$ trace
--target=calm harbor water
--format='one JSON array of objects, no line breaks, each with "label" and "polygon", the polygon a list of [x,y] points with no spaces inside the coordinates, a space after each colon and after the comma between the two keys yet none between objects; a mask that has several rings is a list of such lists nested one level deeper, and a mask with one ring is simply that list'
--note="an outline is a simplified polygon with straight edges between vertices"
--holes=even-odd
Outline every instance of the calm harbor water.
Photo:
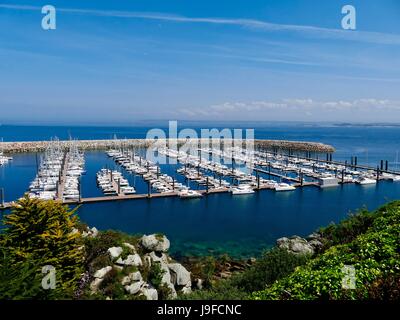
[{"label": "calm harbor water", "polygon": [[[148,233],[163,232],[172,240],[172,252],[176,255],[202,255],[227,253],[237,257],[247,257],[256,255],[273,244],[278,237],[296,234],[305,236],[317,228],[333,221],[337,222],[346,216],[348,212],[364,206],[373,209],[389,200],[400,199],[400,183],[381,182],[372,186],[346,185],[331,189],[321,190],[315,187],[309,187],[286,193],[278,193],[265,190],[252,195],[240,196],[233,196],[226,194],[211,195],[202,199],[183,200],[175,198],[124,201],[83,205],[79,210],[79,216],[85,222],[100,229],[116,229],[132,233]],[[390,127],[315,127],[295,125],[255,127],[256,138],[299,140],[316,141],[331,144],[338,149],[333,159],[347,159],[357,154],[360,163],[377,164],[380,159],[389,160],[391,168],[395,168],[396,151],[400,149],[400,128]],[[44,140],[54,136],[64,139],[70,135],[75,138],[84,139],[110,138],[116,133],[118,137],[143,138],[148,129],[144,127],[118,128],[104,127],[12,127],[0,126],[0,135],[5,141],[24,140]],[[0,168],[0,187],[4,187],[6,201],[14,200],[22,195],[26,190],[36,173],[36,154],[17,154],[12,162]],[[82,189],[83,197],[101,196],[101,192],[96,186],[95,173],[103,167],[115,168],[115,164],[104,152],[94,151],[85,153],[87,174],[82,177]],[[147,186],[140,177],[126,174],[131,184],[136,186],[138,193],[147,193]],[[162,172],[183,179],[175,173],[176,167],[170,166],[161,166]]]},{"label": "calm harbor water", "polygon": [[[388,127],[378,126],[374,127],[352,126],[338,126],[327,124],[321,125],[302,123],[286,123],[238,122],[229,124],[229,128],[255,129],[255,139],[271,139],[305,141],[319,142],[333,145],[336,149],[333,159],[342,160],[350,160],[350,156],[358,156],[358,162],[375,166],[381,160],[388,160],[393,168],[398,161],[395,153],[400,150],[400,127]],[[112,139],[114,135],[120,138],[145,138],[148,130],[154,128],[160,128],[168,132],[168,124],[165,120],[154,122],[142,123],[129,127],[108,127],[62,126],[18,126],[0,125],[0,137],[7,141],[34,141],[47,140],[56,136],[61,139],[68,139],[72,137],[78,139]],[[222,129],[227,127],[227,123],[215,122],[210,123],[198,122],[178,122],[178,131],[184,128],[191,128],[199,132],[201,128],[209,129],[213,128]]]}]

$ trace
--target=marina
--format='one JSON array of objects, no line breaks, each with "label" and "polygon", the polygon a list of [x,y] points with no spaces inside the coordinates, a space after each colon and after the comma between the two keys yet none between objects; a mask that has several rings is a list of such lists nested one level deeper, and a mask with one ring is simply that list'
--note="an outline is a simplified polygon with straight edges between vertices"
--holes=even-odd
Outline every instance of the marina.
[{"label": "marina", "polygon": [[[344,145],[331,138],[324,141],[339,147],[331,157],[325,153],[268,149],[256,144],[253,155],[228,149],[222,151],[199,147],[191,154],[184,153],[183,149],[174,150],[176,154],[180,152],[180,160],[173,158],[173,151],[169,150],[170,156],[164,164],[146,156],[146,150],[138,145],[126,143],[126,139],[109,139],[107,148],[77,149],[84,160],[83,171],[78,180],[79,200],[59,198],[61,191],[56,192],[56,199],[74,207],[79,203],[78,216],[85,222],[100,229],[116,229],[131,233],[146,233],[163,232],[173,241],[173,252],[178,255],[207,255],[211,247],[214,254],[227,252],[233,256],[246,257],[258,254],[274,242],[276,238],[290,234],[305,235],[316,227],[344,218],[349,211],[365,206],[372,209],[391,199],[397,199],[400,192],[400,184],[396,182],[398,167],[397,147],[391,140],[386,143],[386,137],[396,136],[395,130],[382,129],[382,139],[376,140],[375,149],[369,146],[368,159],[351,145],[368,145],[369,140],[355,142],[351,139]],[[0,167],[0,194],[4,209],[10,208],[11,204],[25,193],[36,177],[46,151],[30,152],[3,153],[12,160]],[[105,169],[118,172],[136,192],[128,195],[115,193],[106,196],[97,183],[97,174]],[[348,137],[353,130],[340,128],[335,131]],[[70,148],[62,148],[62,159],[69,154]],[[163,156],[167,149],[154,151],[156,156]],[[61,178],[66,177],[66,166],[61,171]],[[379,181],[375,179],[379,165]],[[243,160],[252,156],[253,162]],[[346,172],[342,183],[342,169]],[[369,179],[357,181],[360,176]],[[385,159],[389,159],[387,172]],[[381,159],[384,159],[381,172]],[[113,184],[115,190],[119,187]]]},{"label": "marina", "polygon": [[[349,183],[355,183],[361,185],[371,185],[383,180],[400,181],[400,171],[389,170],[387,162],[382,161],[376,168],[357,164],[357,158],[351,158],[351,162],[332,161],[332,155],[326,154],[327,159],[312,158],[309,151],[303,156],[293,154],[291,150],[265,149],[262,143],[258,144],[256,150],[248,150],[238,147],[229,147],[222,150],[210,148],[196,148],[196,154],[168,148],[160,148],[156,150],[157,155],[174,160],[179,164],[174,170],[173,176],[162,172],[160,165],[144,157],[141,142],[137,145],[128,144],[125,140],[113,140],[109,143],[112,148],[97,152],[104,152],[115,164],[115,169],[101,168],[96,174],[96,184],[104,196],[84,197],[81,193],[81,176],[87,173],[84,169],[85,162],[84,157],[85,151],[79,148],[82,142],[73,140],[66,143],[55,139],[46,144],[46,148],[39,158],[36,154],[37,173],[27,190],[29,196],[46,200],[58,200],[68,204],[89,203],[164,197],[197,198],[216,193],[230,193],[234,195],[252,194],[260,190],[273,190],[279,192],[287,192],[303,187],[319,187],[323,189]],[[138,193],[121,171],[135,179],[141,179],[147,186],[146,193]],[[13,203],[4,201],[4,194],[7,190],[3,186],[2,209],[10,208]],[[13,158],[1,155],[2,159],[9,161]]]}]

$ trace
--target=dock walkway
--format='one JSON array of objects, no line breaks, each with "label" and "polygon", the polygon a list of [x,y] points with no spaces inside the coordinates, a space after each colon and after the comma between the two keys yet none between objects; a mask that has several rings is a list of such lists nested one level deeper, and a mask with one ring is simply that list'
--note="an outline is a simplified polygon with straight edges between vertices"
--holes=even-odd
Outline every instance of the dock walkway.
[{"label": "dock walkway", "polygon": [[60,178],[58,182],[57,189],[57,198],[58,200],[62,200],[63,198],[64,191],[66,179],[67,172],[68,166],[68,157],[69,157],[68,153],[66,153],[64,159],[63,164],[60,175]]}]

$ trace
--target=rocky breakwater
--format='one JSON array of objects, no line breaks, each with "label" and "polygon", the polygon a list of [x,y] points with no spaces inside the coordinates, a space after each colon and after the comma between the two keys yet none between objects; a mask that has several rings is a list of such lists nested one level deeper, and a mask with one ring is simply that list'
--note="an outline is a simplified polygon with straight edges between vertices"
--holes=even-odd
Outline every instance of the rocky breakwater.
[{"label": "rocky breakwater", "polygon": [[[161,139],[157,140],[147,139],[114,139],[112,140],[86,140],[56,141],[61,147],[66,149],[74,145],[83,150],[103,150],[113,148],[118,148],[122,147],[126,148],[135,147],[148,147],[152,145],[156,142],[160,145],[175,145],[180,146],[189,142],[185,139],[177,139],[175,142],[174,139],[166,140]],[[320,143],[297,141],[275,140],[254,140],[254,148],[261,148],[274,151],[285,150],[304,152],[328,153],[332,153],[336,150],[332,146]],[[20,142],[0,142],[0,149],[7,153],[40,152],[44,151],[48,147],[51,142],[49,141],[22,141]],[[193,144],[202,144],[207,142],[202,139],[190,141]],[[213,140],[208,140],[209,145],[214,144]],[[243,146],[246,147],[246,142],[243,140]],[[222,144],[222,140],[218,140],[221,144]]]},{"label": "rocky breakwater", "polygon": [[104,283],[110,282],[112,277],[114,291],[123,288],[125,297],[129,299],[144,299],[148,300],[169,299],[177,298],[178,293],[186,294],[191,292],[191,273],[186,268],[179,263],[175,262],[168,254],[170,242],[164,235],[151,234],[142,236],[136,243],[123,242],[120,246],[114,246],[107,249],[108,260],[109,264],[93,272],[91,276],[90,289],[93,296],[105,287]]}]

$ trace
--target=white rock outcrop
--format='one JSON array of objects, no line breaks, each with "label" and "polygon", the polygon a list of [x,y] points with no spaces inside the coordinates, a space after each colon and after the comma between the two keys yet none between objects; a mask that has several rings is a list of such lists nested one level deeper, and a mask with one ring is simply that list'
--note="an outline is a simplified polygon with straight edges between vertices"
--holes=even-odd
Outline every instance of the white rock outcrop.
[{"label": "white rock outcrop", "polygon": [[96,227],[92,227],[92,228],[87,227],[85,232],[84,230],[82,233],[82,237],[84,238],[86,237],[90,237],[94,238],[97,237],[98,233],[98,231]]},{"label": "white rock outcrop", "polygon": [[170,246],[170,242],[167,237],[163,236],[159,236],[154,234],[150,235],[144,235],[141,239],[141,244],[143,248],[147,251],[152,252],[150,251],[161,252],[166,252],[168,251]]},{"label": "white rock outcrop", "polygon": [[112,267],[111,266],[107,266],[103,268],[98,270],[94,273],[94,278],[98,278],[100,279],[104,278],[105,275],[112,270]]},{"label": "white rock outcrop", "polygon": [[125,289],[128,293],[133,294],[137,294],[139,292],[141,288],[144,283],[143,281],[138,281],[136,282],[131,283],[133,284],[127,285],[126,284]]},{"label": "white rock outcrop", "polygon": [[158,300],[158,293],[156,289],[151,287],[147,285],[141,289],[141,293],[145,296],[147,300]]},{"label": "white rock outcrop", "polygon": [[126,259],[122,259],[120,256],[116,262],[116,263],[120,265],[131,266],[141,266],[142,264],[142,260],[139,254],[131,254],[133,255],[128,255]]},{"label": "white rock outcrop", "polygon": [[191,276],[189,271],[187,271],[185,267],[178,263],[171,263],[167,265],[171,272],[171,279],[173,284],[179,286],[190,286],[191,284]]},{"label": "white rock outcrop", "polygon": [[278,247],[284,249],[285,249],[289,252],[300,255],[313,254],[314,252],[314,248],[307,240],[297,236],[294,236],[290,238],[285,237],[279,238],[276,242]]},{"label": "white rock outcrop", "polygon": [[121,285],[126,285],[132,283],[132,282],[141,281],[143,280],[142,277],[141,273],[138,271],[136,271],[123,278],[121,283],[123,284]]},{"label": "white rock outcrop", "polygon": [[[178,263],[173,262],[167,253],[170,247],[170,241],[164,236],[153,234],[151,235],[144,235],[140,240],[139,244],[133,244],[125,242],[118,246],[110,247],[105,254],[111,258],[112,262],[112,266],[107,266],[96,271],[93,275],[93,280],[90,284],[90,288],[93,294],[98,291],[104,278],[111,270],[115,270],[119,275],[123,276],[122,280],[118,280],[122,285],[127,295],[142,295],[148,300],[158,300],[159,293],[150,280],[142,277],[141,271],[146,269],[153,268],[155,264],[159,264],[162,272],[161,277],[161,284],[169,289],[169,298],[176,298],[178,291],[185,294],[191,292],[191,274],[185,267]],[[86,236],[97,235],[98,231],[94,228],[90,229],[87,227]]]},{"label": "white rock outcrop", "polygon": [[121,247],[112,247],[108,249],[108,253],[109,253],[111,258],[114,259],[118,258],[121,254],[123,252],[123,248]]},{"label": "white rock outcrop", "polygon": [[103,280],[102,278],[95,278],[90,284],[90,288],[92,293],[98,292],[96,291],[98,290],[100,285]]},{"label": "white rock outcrop", "polygon": [[131,243],[124,242],[123,245],[128,248],[134,253],[136,253],[136,249],[134,245],[130,244]]}]

